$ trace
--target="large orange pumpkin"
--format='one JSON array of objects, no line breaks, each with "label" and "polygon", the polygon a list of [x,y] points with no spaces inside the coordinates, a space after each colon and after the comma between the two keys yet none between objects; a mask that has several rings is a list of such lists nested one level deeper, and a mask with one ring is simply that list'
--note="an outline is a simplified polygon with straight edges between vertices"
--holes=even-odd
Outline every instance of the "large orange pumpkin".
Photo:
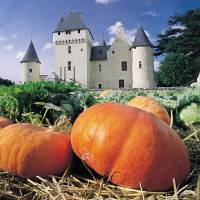
[{"label": "large orange pumpkin", "polygon": [[9,119],[2,117],[0,117],[0,128],[2,128],[11,124],[13,124],[13,122]]},{"label": "large orange pumpkin", "polygon": [[170,125],[171,120],[169,115],[165,108],[158,102],[154,99],[150,97],[146,96],[137,96],[128,102],[127,105],[136,107],[144,110],[154,114],[155,116],[159,118],[165,122],[169,125]]},{"label": "large orange pumpkin", "polygon": [[189,161],[188,152],[186,147],[176,132],[167,125],[152,114],[137,108],[115,103],[103,103],[92,106],[81,114],[80,115],[75,122],[72,128],[71,137],[72,147],[74,151],[84,162],[98,173],[103,176],[109,177],[112,182],[121,186],[130,188],[139,189],[141,184],[143,189],[151,191],[168,191],[172,186],[172,179],[175,178],[177,184],[184,182],[188,175],[190,166]]},{"label": "large orange pumpkin", "polygon": [[70,165],[72,158],[72,151],[70,139],[70,135],[64,132],[55,132],[51,129],[39,127],[29,124],[14,124],[1,129],[0,136],[0,169],[6,171],[10,172],[12,174],[27,178],[36,176],[40,176],[44,177],[50,175],[58,175],[64,172],[66,168]]}]

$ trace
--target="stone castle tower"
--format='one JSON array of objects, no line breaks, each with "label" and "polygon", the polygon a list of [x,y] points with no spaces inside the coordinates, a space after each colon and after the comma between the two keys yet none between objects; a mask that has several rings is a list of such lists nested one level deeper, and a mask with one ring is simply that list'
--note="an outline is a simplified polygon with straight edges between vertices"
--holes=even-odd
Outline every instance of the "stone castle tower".
[{"label": "stone castle tower", "polygon": [[152,49],[153,46],[149,40],[142,27],[139,27],[139,28],[134,41],[131,48],[133,58],[132,59],[132,72],[133,84],[133,88],[148,88],[155,87],[154,70],[153,50]]},{"label": "stone castle tower", "polygon": [[56,69],[55,67],[56,72],[61,80],[66,81],[74,80],[88,87],[90,59],[91,50],[93,42],[93,38],[90,31],[83,22],[81,14],[77,12],[72,12],[65,18],[62,17],[58,24],[56,29],[53,33],[54,57],[55,63]]},{"label": "stone castle tower", "polygon": [[21,83],[23,83],[28,81],[37,82],[35,81],[40,81],[40,65],[41,63],[38,57],[34,46],[32,41],[31,41],[27,50],[24,57],[21,62]]}]

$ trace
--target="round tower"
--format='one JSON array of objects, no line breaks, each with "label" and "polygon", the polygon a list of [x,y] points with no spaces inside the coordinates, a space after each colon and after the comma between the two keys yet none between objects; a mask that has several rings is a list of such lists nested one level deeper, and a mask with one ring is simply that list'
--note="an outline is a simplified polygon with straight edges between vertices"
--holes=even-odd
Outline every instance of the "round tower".
[{"label": "round tower", "polygon": [[27,82],[31,81],[32,82],[40,81],[40,65],[41,63],[38,57],[34,46],[32,41],[31,41],[27,50],[24,57],[21,62],[21,83]]},{"label": "round tower", "polygon": [[152,48],[153,46],[149,40],[142,27],[140,27],[136,35],[135,40],[132,45],[131,49],[132,53],[132,72],[133,84],[133,88],[148,88],[155,87],[154,66],[154,61],[153,52]]}]

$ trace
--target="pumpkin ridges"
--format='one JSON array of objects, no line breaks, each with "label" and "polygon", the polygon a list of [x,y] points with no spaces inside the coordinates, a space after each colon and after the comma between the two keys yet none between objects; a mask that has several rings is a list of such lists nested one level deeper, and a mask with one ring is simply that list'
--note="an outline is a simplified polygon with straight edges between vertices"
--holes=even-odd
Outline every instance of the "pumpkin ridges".
[{"label": "pumpkin ridges", "polygon": [[[172,129],[152,114],[137,108],[115,103],[102,103],[88,109],[76,120],[71,133],[72,146],[76,154],[81,158],[85,153],[89,154],[89,159],[86,158],[84,161],[99,174],[103,175],[110,176],[113,183],[118,184],[125,187],[138,188],[138,181],[143,182],[142,189],[162,191],[163,190],[168,190],[171,186],[173,176],[175,176],[179,182],[183,182],[189,171],[189,161],[187,152],[185,151],[185,147],[180,139]],[[89,152],[84,152],[87,150],[87,141],[83,138],[88,137],[95,137],[93,139],[93,145]],[[176,158],[179,154],[185,165],[179,166],[176,161]],[[98,128],[95,133],[90,135],[90,130],[98,124]],[[180,178],[178,174],[180,170],[183,171],[184,176]],[[159,173],[159,167],[162,167],[164,171]],[[131,134],[124,129],[129,127]],[[91,125],[89,120],[90,116],[93,120]],[[150,151],[150,155],[145,155],[146,151]],[[170,142],[170,137],[174,138],[174,141]],[[99,107],[105,109],[101,109],[101,113],[96,111],[100,111]],[[100,121],[101,118],[105,118],[103,122]],[[76,145],[82,145],[80,146],[76,149]],[[81,140],[76,144],[76,140]],[[166,161],[166,157],[171,157]],[[181,150],[176,152],[176,149],[180,149]],[[136,153],[141,150],[140,154]],[[142,130],[146,128],[146,132]],[[131,146],[135,147],[131,150]],[[77,153],[77,149],[81,150]],[[135,163],[139,163],[137,167]],[[121,169],[121,173],[117,172]],[[82,128],[79,129],[79,124]],[[114,174],[111,173],[114,169]],[[135,125],[135,131],[133,128]]]},{"label": "pumpkin ridges", "polygon": [[49,129],[37,127],[29,124],[16,124],[3,128],[0,137],[0,168],[13,174],[28,178],[38,175],[44,177],[51,174],[54,175],[58,175],[65,170],[70,163],[72,159],[72,152],[70,140],[70,136],[63,132],[59,132],[49,131]]}]

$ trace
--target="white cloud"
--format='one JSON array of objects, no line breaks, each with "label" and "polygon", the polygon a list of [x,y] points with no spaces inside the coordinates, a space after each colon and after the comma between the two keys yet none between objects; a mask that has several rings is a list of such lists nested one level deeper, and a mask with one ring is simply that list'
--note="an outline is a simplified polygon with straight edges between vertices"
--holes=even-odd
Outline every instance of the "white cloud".
[{"label": "white cloud", "polygon": [[111,25],[107,30],[109,34],[110,35],[114,35],[116,32],[118,28],[118,27],[123,26],[123,23],[121,21],[117,21],[117,22],[114,23],[116,24]]},{"label": "white cloud", "polygon": [[169,28],[174,29],[178,29],[185,30],[187,28],[183,25],[178,24],[174,25],[173,25]]},{"label": "white cloud", "polygon": [[10,36],[13,38],[17,38],[19,36],[15,34],[14,34]]},{"label": "white cloud", "polygon": [[19,51],[18,53],[17,51],[16,58],[17,59],[19,60],[23,59],[24,55],[25,55],[25,51]]},{"label": "white cloud", "polygon": [[4,49],[8,51],[12,50],[14,48],[13,45],[9,44],[9,45],[4,46]]},{"label": "white cloud", "polygon": [[98,41],[96,41],[92,44],[95,46],[99,46],[100,44],[100,42]]},{"label": "white cloud", "polygon": [[[109,42],[107,43],[112,44],[113,40],[114,42],[116,32],[117,32],[118,27],[123,27],[123,23],[120,21],[118,21],[116,22],[107,29],[108,33],[110,36]],[[129,40],[132,42],[134,41],[138,28],[133,28],[135,29],[124,29],[124,31]],[[148,37],[151,35],[149,33],[145,31]]]},{"label": "white cloud", "polygon": [[43,50],[45,51],[46,50],[52,49],[53,48],[53,44],[51,43],[46,43],[42,49]]},{"label": "white cloud", "polygon": [[96,3],[107,5],[110,3],[112,3],[117,1],[119,0],[96,0]]},{"label": "white cloud", "polygon": [[7,37],[3,36],[0,36],[0,42],[3,42],[7,40]]},{"label": "white cloud", "polygon": [[154,61],[154,67],[155,71],[158,71],[160,66],[160,62],[158,61]]},{"label": "white cloud", "polygon": [[159,13],[158,13],[154,11],[145,11],[147,12],[143,12],[142,15],[146,16],[150,16],[155,17],[159,16]]}]

